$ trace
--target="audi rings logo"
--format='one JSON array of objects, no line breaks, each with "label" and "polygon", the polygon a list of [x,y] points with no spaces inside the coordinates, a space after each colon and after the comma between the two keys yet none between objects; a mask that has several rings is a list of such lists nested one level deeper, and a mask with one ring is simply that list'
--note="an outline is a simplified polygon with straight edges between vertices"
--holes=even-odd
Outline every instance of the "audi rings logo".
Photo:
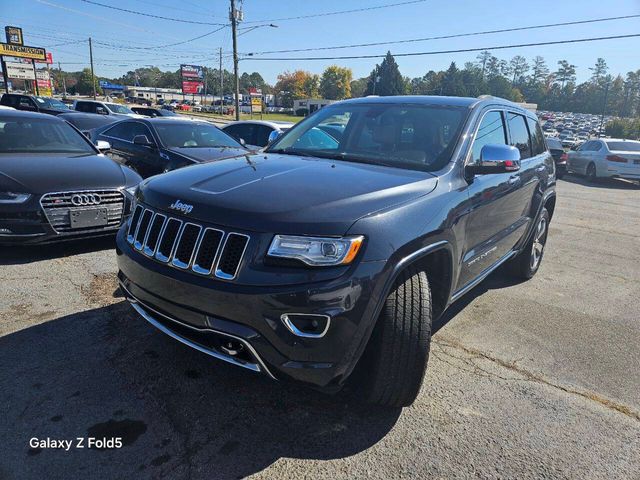
[{"label": "audi rings logo", "polygon": [[101,203],[101,199],[100,195],[92,193],[86,194],[75,194],[71,197],[71,201],[74,206],[81,206],[98,205]]}]

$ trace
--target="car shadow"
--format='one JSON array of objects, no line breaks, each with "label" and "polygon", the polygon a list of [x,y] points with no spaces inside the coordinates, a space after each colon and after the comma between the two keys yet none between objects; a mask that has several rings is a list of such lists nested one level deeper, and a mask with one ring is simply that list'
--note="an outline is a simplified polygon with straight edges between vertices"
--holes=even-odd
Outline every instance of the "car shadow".
[{"label": "car shadow", "polygon": [[[378,442],[394,427],[401,413],[400,409],[382,410],[282,382],[276,382],[212,359],[173,340],[153,328],[132,312],[125,301],[65,316],[0,337],[0,404],[3,409],[0,426],[5,456],[0,462],[0,478],[65,478],[70,473],[85,478],[242,478],[261,471],[281,459],[294,458],[313,461],[346,458],[369,448]],[[111,449],[76,448],[75,442],[70,452],[29,443],[31,438],[122,438],[123,447]]]},{"label": "car shadow", "polygon": [[39,245],[9,246],[4,246],[0,251],[0,265],[8,265],[27,264],[39,261],[71,256],[86,253],[111,249],[115,248],[115,234],[112,235],[82,239],[78,239]]},{"label": "car shadow", "polygon": [[517,285],[525,282],[527,280],[518,279],[510,275],[503,266],[490,274],[489,276],[455,302],[439,317],[432,323],[432,335],[434,335],[450,321],[460,313],[474,300],[491,290],[497,290]]},{"label": "car shadow", "polygon": [[640,190],[640,184],[624,179],[610,178],[600,178],[595,182],[591,182],[584,177],[573,173],[567,173],[558,183],[566,182],[593,188],[625,190]]}]

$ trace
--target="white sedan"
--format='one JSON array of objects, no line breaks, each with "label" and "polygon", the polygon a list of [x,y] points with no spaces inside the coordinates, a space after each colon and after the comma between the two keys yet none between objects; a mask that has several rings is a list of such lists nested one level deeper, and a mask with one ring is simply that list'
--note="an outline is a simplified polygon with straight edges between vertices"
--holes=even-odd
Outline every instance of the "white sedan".
[{"label": "white sedan", "polygon": [[616,177],[640,181],[640,141],[607,138],[590,140],[581,145],[577,150],[568,152],[567,169],[573,172],[586,175],[590,181],[594,181],[598,178],[611,178]]}]

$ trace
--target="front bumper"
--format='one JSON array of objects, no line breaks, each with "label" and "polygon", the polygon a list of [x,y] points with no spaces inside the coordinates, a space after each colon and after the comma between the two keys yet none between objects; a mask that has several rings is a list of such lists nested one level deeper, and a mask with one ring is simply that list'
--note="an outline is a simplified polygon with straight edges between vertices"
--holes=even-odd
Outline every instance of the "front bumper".
[{"label": "front bumper", "polygon": [[[117,237],[117,257],[120,283],[136,310],[152,324],[176,339],[209,355],[229,361],[229,357],[212,343],[200,335],[231,337],[245,344],[251,355],[242,359],[245,368],[265,373],[273,378],[294,380],[320,389],[332,390],[340,387],[355,366],[374,326],[385,279],[388,274],[385,262],[362,262],[338,279],[301,285],[275,286],[268,287],[243,285],[195,275],[186,271],[181,271],[151,259],[131,248],[125,238],[125,232],[122,228]],[[322,338],[306,338],[295,335],[281,320],[282,315],[292,313],[326,315],[331,318],[330,328]]]}]

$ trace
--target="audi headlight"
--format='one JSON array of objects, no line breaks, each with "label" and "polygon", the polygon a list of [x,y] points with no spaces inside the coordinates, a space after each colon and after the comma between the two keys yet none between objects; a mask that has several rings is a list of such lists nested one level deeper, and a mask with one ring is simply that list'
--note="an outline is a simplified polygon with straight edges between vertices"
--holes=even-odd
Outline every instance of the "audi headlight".
[{"label": "audi headlight", "polygon": [[343,237],[339,238],[323,237],[312,237],[281,235],[276,235],[274,238],[268,251],[268,256],[272,257],[299,260],[310,266],[325,266],[346,265],[351,263],[357,255],[364,239],[364,236]]},{"label": "audi headlight", "polygon": [[17,204],[26,202],[31,196],[31,194],[23,193],[10,192],[6,192],[0,191],[0,204]]}]

